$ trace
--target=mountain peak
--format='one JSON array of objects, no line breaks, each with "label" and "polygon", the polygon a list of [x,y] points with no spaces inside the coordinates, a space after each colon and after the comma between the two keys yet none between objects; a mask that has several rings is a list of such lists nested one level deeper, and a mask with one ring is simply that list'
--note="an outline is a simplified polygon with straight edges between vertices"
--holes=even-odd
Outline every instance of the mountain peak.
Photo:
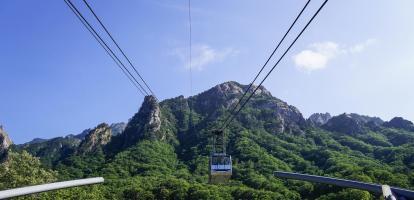
[{"label": "mountain peak", "polygon": [[307,120],[310,124],[311,125],[318,126],[318,127],[323,125],[331,119],[333,117],[329,114],[331,113],[315,113],[311,115]]},{"label": "mountain peak", "polygon": [[348,113],[349,117],[350,117],[357,120],[362,122],[363,123],[371,123],[377,126],[382,125],[384,122],[381,118],[377,117],[373,116],[375,117],[364,115],[354,113],[350,113],[349,115]]},{"label": "mountain peak", "polygon": [[339,132],[347,134],[353,134],[362,133],[366,131],[368,129],[374,129],[379,126],[383,124],[383,120],[377,117],[373,117],[354,113],[343,113],[343,114],[336,116],[333,117],[322,126],[324,128],[330,131]]},{"label": "mountain peak", "polygon": [[323,127],[324,128],[330,131],[338,132],[348,134],[353,134],[360,133],[364,131],[362,122],[353,118],[351,114],[347,113],[343,113],[343,114],[336,116],[333,117],[324,124]]},{"label": "mountain peak", "polygon": [[160,106],[158,102],[154,96],[150,95],[145,97],[140,109],[130,120],[127,124],[124,131],[120,136],[123,138],[123,143],[122,141],[124,147],[129,146],[136,143],[140,139],[144,138],[149,139],[158,139],[162,140],[166,138],[164,134],[160,133],[161,125],[161,111]]},{"label": "mountain peak", "polygon": [[[243,85],[237,82],[233,81],[229,81],[217,85],[210,89],[192,97],[188,98],[188,100],[199,105],[193,105],[199,108],[204,108],[199,112],[206,113],[210,113],[211,111],[224,108],[227,109],[236,104],[243,93],[247,91],[249,85]],[[272,97],[270,92],[262,86],[260,86],[255,93],[254,97],[264,96],[268,97]],[[254,85],[249,89],[249,93],[251,93],[258,87]]]},{"label": "mountain peak", "polygon": [[[217,85],[208,91],[213,91],[223,95],[240,95],[244,93],[248,89],[249,85],[243,85],[235,81],[229,81]],[[265,87],[261,86],[258,89],[255,94],[257,95],[261,95],[262,94],[270,96],[271,94]],[[248,92],[251,93],[258,87],[256,85],[252,85]]]},{"label": "mountain peak", "polygon": [[384,123],[384,126],[388,127],[393,128],[403,129],[409,131],[414,131],[414,126],[413,122],[412,122],[401,117],[395,117],[389,121]]},{"label": "mountain peak", "polygon": [[4,154],[5,154],[12,143],[12,142],[9,137],[7,133],[4,131],[3,126],[0,125],[0,159],[2,158]]},{"label": "mountain peak", "polygon": [[[187,116],[183,115],[183,110],[189,111],[187,104],[191,106],[197,118],[213,122],[218,119],[219,119],[223,112],[229,111],[235,106],[242,96],[244,92],[248,91],[250,93],[256,90],[255,94],[246,105],[246,108],[258,109],[254,116],[248,116],[253,117],[257,120],[267,120],[275,123],[266,123],[265,129],[272,133],[292,132],[293,133],[303,133],[302,129],[306,124],[305,120],[298,109],[277,98],[272,96],[268,90],[262,86],[259,87],[254,85],[249,89],[249,85],[243,85],[234,81],[229,81],[217,85],[197,95],[195,95],[184,100],[175,98],[163,101],[162,105],[168,106],[175,116],[175,120],[180,119],[182,125],[181,129],[187,127],[184,125],[188,122],[181,120]],[[243,111],[235,119],[241,123],[245,123],[247,119]]]},{"label": "mountain peak", "polygon": [[124,130],[126,126],[126,123],[122,122],[118,122],[120,123],[112,123],[110,126],[112,133],[113,136],[121,134]]},{"label": "mountain peak", "polygon": [[84,140],[83,140],[79,146],[79,151],[82,153],[93,152],[103,145],[107,144],[110,140],[112,136],[111,128],[110,128],[108,124],[104,123],[100,123],[97,127],[93,129],[86,135]]}]

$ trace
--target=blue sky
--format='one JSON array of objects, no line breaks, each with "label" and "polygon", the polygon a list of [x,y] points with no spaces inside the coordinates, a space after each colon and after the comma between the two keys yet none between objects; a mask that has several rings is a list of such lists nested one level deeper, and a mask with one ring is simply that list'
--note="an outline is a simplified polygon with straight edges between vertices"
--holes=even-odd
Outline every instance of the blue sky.
[{"label": "blue sky", "polygon": [[[15,143],[26,142],[36,137],[47,138],[80,132],[84,129],[96,126],[100,122],[114,122],[127,121],[139,108],[143,98],[98,45],[62,1],[46,0],[40,2],[23,0],[5,0],[0,7],[0,121]],[[395,116],[401,116],[414,121],[414,78],[414,28],[413,17],[414,1],[408,0],[356,0],[338,1],[330,0],[325,8],[264,85],[277,97],[299,108],[306,117],[315,112],[329,112],[333,114],[352,112],[380,117],[387,120]],[[198,93],[224,81],[233,80],[246,84],[252,79],[305,2],[304,0],[272,0],[252,1],[242,0],[212,1],[192,0],[193,56],[193,72],[194,94]],[[189,91],[187,1],[145,0],[139,1],[127,0],[121,1],[89,1],[161,100],[183,94],[188,97]],[[95,22],[80,0],[72,0],[91,21]],[[308,17],[322,1],[314,0],[304,16]],[[304,18],[294,30],[295,34],[304,24]]]}]

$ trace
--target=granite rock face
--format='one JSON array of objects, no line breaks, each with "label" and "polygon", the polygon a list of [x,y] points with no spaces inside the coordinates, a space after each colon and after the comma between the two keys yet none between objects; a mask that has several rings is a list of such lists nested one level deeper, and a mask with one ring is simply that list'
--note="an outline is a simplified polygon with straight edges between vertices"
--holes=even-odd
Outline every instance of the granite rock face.
[{"label": "granite rock face", "polygon": [[[303,116],[299,110],[295,106],[290,105],[283,101],[274,97],[270,97],[264,101],[258,101],[252,104],[252,107],[260,110],[267,111],[271,115],[267,117],[259,118],[262,120],[271,121],[275,124],[274,129],[268,127],[266,128],[269,132],[276,133],[286,133],[301,134],[303,133],[302,129],[306,127],[306,122]],[[274,117],[274,120],[270,119]]]},{"label": "granite rock face", "polygon": [[323,128],[330,131],[343,133],[348,134],[358,134],[367,132],[368,130],[372,130],[377,128],[381,126],[383,122],[380,118],[376,117],[372,117],[353,113],[347,114],[349,113],[345,113],[340,115],[332,117],[329,121],[325,123],[322,127]]},{"label": "granite rock face", "polygon": [[401,117],[394,117],[394,118],[389,121],[390,122],[385,122],[384,125],[386,127],[392,128],[403,129],[409,131],[414,131],[414,126],[413,122],[412,122]]},{"label": "granite rock face", "polygon": [[111,139],[112,135],[112,131],[109,125],[105,123],[101,123],[103,124],[100,124],[95,128],[90,131],[85,137],[85,138],[80,144],[77,150],[81,153],[86,153],[95,152],[99,148],[107,144]]},{"label": "granite rock face", "polygon": [[[248,85],[243,85],[234,81],[230,81],[215,86],[212,88],[197,95],[187,98],[176,99],[178,98],[166,100],[162,104],[175,105],[181,105],[181,108],[173,107],[169,108],[174,112],[179,113],[179,109],[187,109],[187,107],[192,107],[193,112],[202,117],[209,120],[214,121],[222,115],[223,111],[229,113],[238,103],[243,94],[247,91],[247,94],[237,108],[239,108],[253,91],[256,90],[256,92],[245,106],[244,110],[248,109],[252,109],[260,111],[260,113],[256,112],[250,117],[254,117],[257,121],[266,121],[265,129],[272,133],[303,133],[303,130],[307,123],[298,109],[277,98],[272,96],[270,92],[265,87],[261,86],[260,87],[253,85],[250,89]],[[249,120],[241,114],[236,119],[242,123],[249,124]],[[183,118],[177,115],[177,118]]]},{"label": "granite rock face", "polygon": [[[215,86],[214,87],[195,96],[188,98],[188,100],[193,102],[194,106],[195,107],[203,109],[201,112],[210,112],[216,109],[224,108],[228,108],[232,106],[238,102],[238,98],[240,98],[243,93],[248,89],[248,85],[243,85],[239,83],[233,81],[229,81]],[[256,90],[255,95],[259,95],[271,96],[271,93],[262,86]],[[253,85],[247,92],[252,93],[258,86]]]},{"label": "granite rock face", "polygon": [[383,124],[384,122],[381,118],[377,117],[374,117],[352,113],[348,114],[354,119],[364,124],[366,124],[370,123],[374,125],[379,126]]},{"label": "granite rock face", "polygon": [[331,113],[313,113],[307,120],[307,121],[311,126],[315,126],[319,127],[323,125],[329,121],[332,117],[330,114]]},{"label": "granite rock face", "polygon": [[118,123],[112,123],[110,126],[112,132],[112,136],[115,136],[120,134],[124,131],[126,127],[126,123],[122,122]]},{"label": "granite rock face", "polygon": [[129,146],[136,143],[139,139],[161,140],[165,140],[166,136],[163,132],[160,131],[161,127],[161,110],[159,104],[154,96],[146,96],[142,105],[138,112],[133,116],[126,126],[125,129],[121,135],[119,135],[123,141],[123,146]]},{"label": "granite rock face", "polygon": [[4,157],[7,152],[9,148],[12,143],[8,135],[3,128],[4,127],[0,125],[0,161]]},{"label": "granite rock face", "polygon": [[364,131],[364,127],[362,122],[355,119],[349,114],[344,113],[340,115],[332,117],[329,121],[322,126],[325,129],[330,131],[343,133],[348,134],[354,134],[361,133]]}]

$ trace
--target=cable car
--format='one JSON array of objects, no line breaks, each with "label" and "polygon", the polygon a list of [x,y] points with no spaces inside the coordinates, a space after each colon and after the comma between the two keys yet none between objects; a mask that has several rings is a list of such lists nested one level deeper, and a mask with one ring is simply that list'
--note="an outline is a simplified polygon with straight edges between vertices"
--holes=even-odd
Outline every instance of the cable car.
[{"label": "cable car", "polygon": [[232,173],[232,162],[231,155],[226,154],[225,148],[224,135],[223,131],[213,131],[214,135],[213,136],[213,151],[210,156],[209,163],[209,183],[215,184],[216,183],[224,183],[228,181],[231,177]]}]

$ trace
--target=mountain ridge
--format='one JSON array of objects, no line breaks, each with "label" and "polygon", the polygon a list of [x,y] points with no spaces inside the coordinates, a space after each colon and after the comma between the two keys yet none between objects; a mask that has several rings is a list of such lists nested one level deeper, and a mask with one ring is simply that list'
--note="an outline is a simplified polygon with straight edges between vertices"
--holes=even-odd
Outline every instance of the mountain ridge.
[{"label": "mountain ridge", "polygon": [[[297,108],[273,96],[265,87],[261,86],[253,99],[259,98],[258,103],[250,103],[251,106],[263,110],[267,109],[272,110],[278,110],[270,115],[274,117],[273,121],[264,127],[266,130],[275,134],[285,132],[299,134],[303,134],[303,131],[310,126],[320,127],[326,130],[349,134],[361,133],[382,125],[394,128],[399,128],[411,130],[412,122],[399,117],[395,117],[389,122],[384,122],[381,118],[352,113],[348,114],[344,113],[336,116],[332,116],[328,113],[314,113],[309,118],[305,119]],[[161,120],[160,115],[162,106],[182,101],[182,106],[173,108],[173,110],[182,109],[189,111],[189,105],[191,101],[196,102],[193,106],[198,111],[202,113],[208,113],[208,117],[212,117],[211,121],[220,119],[214,117],[214,113],[210,113],[211,110],[221,110],[233,108],[241,96],[247,89],[249,85],[243,85],[234,81],[229,81],[217,85],[209,89],[194,96],[186,98],[179,96],[174,98],[166,99],[158,103],[153,96],[146,96],[143,103],[137,114],[130,119],[128,123],[112,123],[110,126],[112,134],[111,138],[120,135],[127,129],[127,132],[157,132],[161,127]],[[36,138],[29,142],[18,145],[24,149],[31,145],[49,142],[52,143],[60,141],[68,140],[71,148],[76,147],[84,141],[86,136],[95,129],[88,128],[76,135],[70,134],[66,136],[47,139]],[[132,145],[142,138],[163,139],[168,136],[161,133],[157,135],[136,136],[130,133],[129,136],[123,137],[122,148]],[[143,109],[147,109],[143,115],[148,115],[146,120],[140,129],[153,127],[155,129],[145,131],[136,129],[131,131],[132,127],[128,127],[131,121],[141,113]],[[257,86],[253,86],[249,90],[251,93]],[[263,98],[270,98],[263,104],[264,100],[259,100]],[[115,148],[120,148],[118,143]],[[197,101],[197,99],[203,99],[203,101]],[[165,123],[170,123],[164,119]],[[206,99],[214,99],[211,101]],[[112,141],[115,143],[120,141]],[[58,142],[59,146],[63,146]],[[340,125],[344,126],[341,129]]]},{"label": "mountain ridge", "polygon": [[208,176],[208,158],[212,149],[211,131],[219,127],[228,116],[228,109],[233,107],[248,86],[229,81],[215,86],[199,94],[187,98],[180,96],[157,102],[153,96],[146,96],[141,106],[128,122],[124,131],[120,134],[111,137],[109,124],[102,124],[90,130],[83,140],[73,137],[63,137],[39,143],[22,146],[12,145],[12,151],[21,152],[26,151],[40,159],[44,166],[57,171],[60,179],[70,179],[94,176],[103,176],[111,180],[109,184],[101,187],[97,194],[110,199],[130,199],[146,196],[150,199],[296,199],[345,199],[343,195],[350,195],[358,199],[369,199],[374,196],[365,192],[335,188],[328,190],[323,186],[306,183],[294,183],[274,178],[273,171],[279,170],[331,176],[368,182],[381,183],[407,188],[414,188],[414,180],[409,176],[414,174],[414,132],[404,129],[406,121],[393,120],[400,123],[387,124],[378,118],[352,113],[346,113],[331,117],[323,117],[321,126],[310,123],[310,118],[305,119],[299,109],[273,96],[263,87],[224,130],[227,143],[227,152],[233,156],[233,177],[228,185],[215,186],[207,184]]}]

